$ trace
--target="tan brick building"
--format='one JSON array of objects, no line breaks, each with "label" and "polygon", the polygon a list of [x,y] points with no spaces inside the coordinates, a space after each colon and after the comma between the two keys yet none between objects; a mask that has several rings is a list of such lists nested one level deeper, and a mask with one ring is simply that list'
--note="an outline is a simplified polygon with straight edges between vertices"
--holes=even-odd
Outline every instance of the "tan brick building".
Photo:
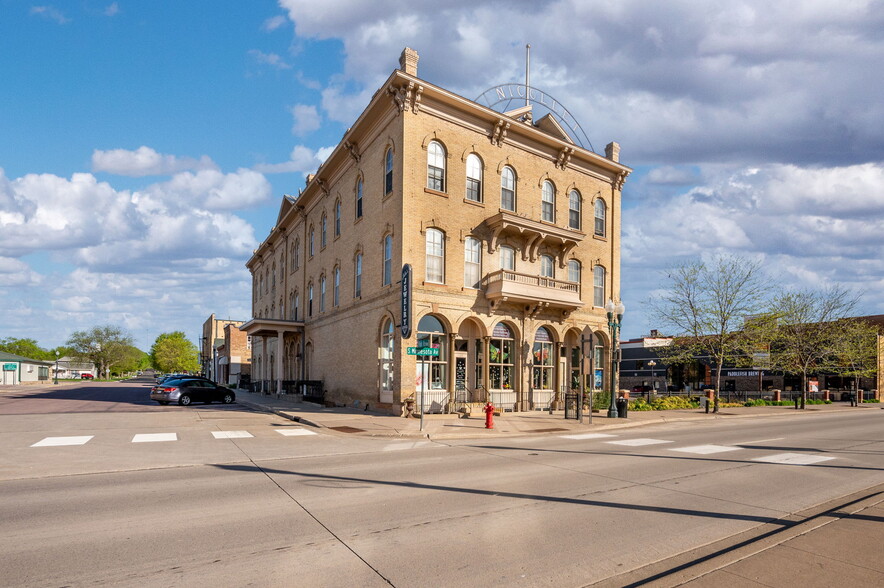
[{"label": "tan brick building", "polygon": [[249,381],[251,371],[250,367],[251,361],[251,341],[249,336],[239,328],[241,321],[225,324],[223,330],[223,339],[220,345],[216,345],[217,365],[217,382],[235,387],[239,386],[245,381]]},{"label": "tan brick building", "polygon": [[231,325],[238,328],[242,325],[243,321],[227,319],[218,319],[214,313],[203,323],[199,346],[199,357],[202,373],[207,377],[220,383],[224,383],[219,378],[220,373],[219,366],[219,354],[218,349],[225,344],[225,327]]},{"label": "tan brick building", "polygon": [[[276,225],[247,263],[253,277],[253,318],[240,328],[253,337],[253,380],[276,392],[291,391],[297,380],[321,380],[328,400],[341,404],[363,403],[396,413],[407,399],[424,396],[425,410],[443,410],[456,400],[484,401],[488,396],[504,410],[546,409],[557,391],[577,385],[580,334],[597,333],[597,358],[607,358],[610,345],[603,305],[608,299],[619,300],[621,187],[631,169],[619,163],[619,144],[610,143],[603,157],[577,145],[550,114],[532,122],[530,106],[503,114],[417,78],[417,53],[406,48],[396,69],[298,196],[284,196]],[[410,313],[403,338],[402,274],[404,263],[412,266]],[[440,355],[421,360],[406,352],[409,347],[435,347]]]}]

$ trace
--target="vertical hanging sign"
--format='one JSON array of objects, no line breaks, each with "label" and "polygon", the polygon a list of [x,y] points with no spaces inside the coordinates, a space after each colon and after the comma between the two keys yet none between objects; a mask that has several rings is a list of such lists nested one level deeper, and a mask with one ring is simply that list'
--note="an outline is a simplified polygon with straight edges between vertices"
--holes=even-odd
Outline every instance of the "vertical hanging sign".
[{"label": "vertical hanging sign", "polygon": [[412,266],[409,264],[404,264],[402,269],[401,282],[401,334],[404,339],[409,338],[412,330],[411,320],[412,312]]}]

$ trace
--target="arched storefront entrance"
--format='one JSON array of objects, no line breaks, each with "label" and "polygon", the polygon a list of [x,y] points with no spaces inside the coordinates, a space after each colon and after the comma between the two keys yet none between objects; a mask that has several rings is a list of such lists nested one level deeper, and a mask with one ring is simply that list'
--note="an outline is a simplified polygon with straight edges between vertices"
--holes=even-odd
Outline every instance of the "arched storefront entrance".
[{"label": "arched storefront entrance", "polygon": [[[416,362],[416,373],[415,388],[417,393],[418,409],[425,413],[444,412],[447,408],[451,399],[448,387],[448,335],[442,322],[433,315],[426,315],[419,321],[416,344],[418,348],[427,347],[439,349],[439,354],[435,356],[421,356]],[[420,397],[424,400],[420,406]]]}]

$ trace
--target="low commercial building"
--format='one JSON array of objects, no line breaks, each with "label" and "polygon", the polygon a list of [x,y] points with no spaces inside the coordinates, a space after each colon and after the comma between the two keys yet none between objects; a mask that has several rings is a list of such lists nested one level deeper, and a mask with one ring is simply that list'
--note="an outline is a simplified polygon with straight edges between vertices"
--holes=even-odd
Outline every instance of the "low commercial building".
[{"label": "low commercial building", "polygon": [[226,326],[231,325],[236,328],[240,327],[244,321],[228,319],[217,319],[214,313],[203,323],[199,344],[199,358],[202,375],[219,383],[219,361],[218,348],[225,344],[225,338],[224,331]]},{"label": "low commercial building", "polygon": [[224,326],[222,344],[216,347],[216,353],[218,369],[218,378],[216,382],[234,387],[246,386],[250,381],[251,355],[251,338],[236,325],[231,323]]},{"label": "low commercial building", "polygon": [[298,390],[298,382],[319,383],[329,403],[366,405],[395,413],[414,401],[425,411],[445,410],[453,404],[490,400],[504,410],[546,409],[564,389],[579,387],[583,356],[597,355],[595,381],[605,382],[611,345],[604,305],[620,296],[621,189],[630,170],[619,161],[620,146],[613,141],[599,155],[577,138],[579,126],[560,103],[526,83],[496,87],[484,105],[418,78],[418,53],[406,48],[399,64],[298,196],[283,196],[276,224],[246,264],[252,275],[252,318],[240,328],[253,338],[252,376],[261,389],[278,393]]},{"label": "low commercial building", "polygon": [[32,359],[9,353],[0,351],[0,385],[14,385],[47,381],[50,379],[50,367],[54,366],[54,362],[45,361]]}]

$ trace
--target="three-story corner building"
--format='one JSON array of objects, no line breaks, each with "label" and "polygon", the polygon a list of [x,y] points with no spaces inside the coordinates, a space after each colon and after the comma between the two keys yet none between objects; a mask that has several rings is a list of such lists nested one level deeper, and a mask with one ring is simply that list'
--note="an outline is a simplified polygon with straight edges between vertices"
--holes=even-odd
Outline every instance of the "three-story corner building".
[{"label": "three-story corner building", "polygon": [[[396,413],[408,401],[424,398],[424,411],[442,410],[456,402],[481,402],[489,398],[504,410],[546,409],[559,391],[579,384],[581,335],[595,334],[595,386],[608,376],[610,342],[604,303],[619,299],[621,188],[631,169],[619,163],[619,144],[610,143],[604,157],[578,145],[552,114],[533,120],[530,103],[504,114],[417,78],[418,53],[406,48],[396,69],[298,196],[283,197],[276,225],[246,264],[253,276],[253,318],[240,328],[253,338],[252,378],[267,390],[282,392],[300,380],[321,381],[328,401],[346,405],[358,402]],[[403,265],[411,265],[410,307],[402,304]],[[408,347],[438,348],[437,356],[410,356]]]}]

